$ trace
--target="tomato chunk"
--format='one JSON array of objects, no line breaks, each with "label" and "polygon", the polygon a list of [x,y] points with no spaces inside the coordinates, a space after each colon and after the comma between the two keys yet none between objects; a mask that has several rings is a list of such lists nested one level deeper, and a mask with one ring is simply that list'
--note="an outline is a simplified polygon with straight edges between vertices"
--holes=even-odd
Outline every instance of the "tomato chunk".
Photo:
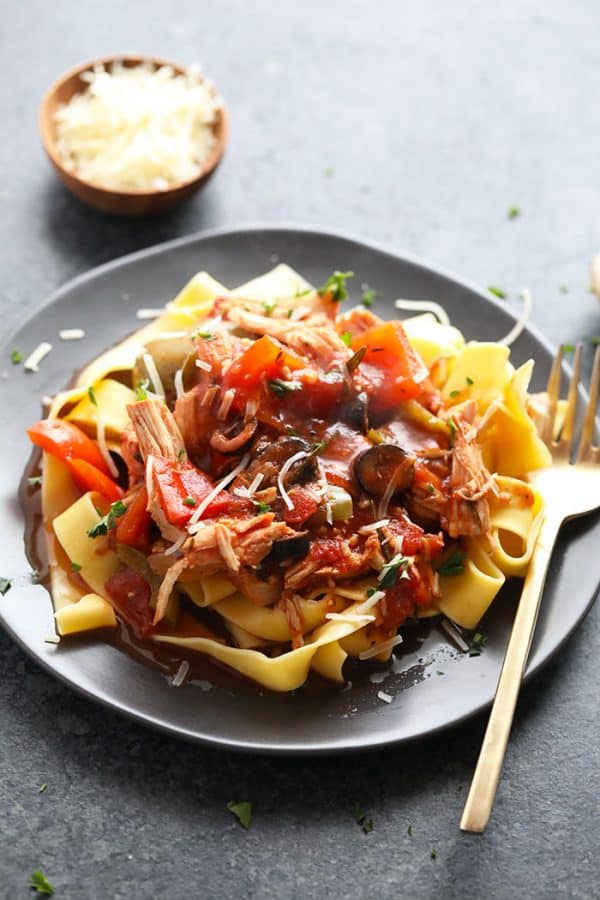
[{"label": "tomato chunk", "polygon": [[353,338],[351,346],[356,352],[365,346],[366,350],[357,370],[357,378],[370,396],[370,409],[374,412],[388,412],[400,403],[418,396],[422,393],[421,382],[427,377],[427,369],[418,355],[411,346],[400,322],[386,322],[374,326]]},{"label": "tomato chunk", "polygon": [[58,419],[44,419],[27,429],[27,433],[31,441],[43,450],[52,454],[62,460],[74,459],[83,460],[108,476],[110,473],[106,462],[96,444],[81,429],[69,422]]},{"label": "tomato chunk", "polygon": [[289,492],[289,497],[293,504],[293,509],[285,508],[283,512],[284,521],[289,524],[302,524],[314,514],[318,508],[318,503],[312,493],[304,488],[300,487],[294,487]]},{"label": "tomato chunk", "polygon": [[127,623],[131,626],[138,637],[148,637],[153,631],[153,618],[154,614],[151,604],[151,589],[149,584],[141,574],[133,569],[127,567],[119,570],[110,577],[104,586],[116,610]]},{"label": "tomato chunk", "polygon": [[74,481],[78,488],[84,492],[91,491],[96,491],[112,502],[122,498],[124,493],[117,483],[93,465],[82,459],[74,459],[66,458],[64,461],[67,466]]},{"label": "tomato chunk", "polygon": [[268,335],[264,335],[252,344],[231,364],[224,377],[222,386],[224,391],[232,388],[239,392],[246,398],[256,394],[260,389],[264,379],[272,379],[280,376],[283,367],[287,367],[292,371],[304,368],[306,363],[288,351],[276,340]]}]

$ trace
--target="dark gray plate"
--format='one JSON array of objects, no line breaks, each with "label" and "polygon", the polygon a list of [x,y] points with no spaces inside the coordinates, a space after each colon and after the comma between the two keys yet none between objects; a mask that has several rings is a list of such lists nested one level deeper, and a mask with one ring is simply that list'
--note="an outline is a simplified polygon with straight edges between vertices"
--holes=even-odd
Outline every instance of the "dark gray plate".
[{"label": "dark gray plate", "polygon": [[[400,658],[399,671],[374,684],[364,673],[345,691],[327,686],[282,696],[188,685],[173,690],[162,674],[97,641],[86,639],[57,646],[43,642],[52,629],[52,607],[45,588],[30,583],[23,541],[23,518],[16,494],[29,449],[24,429],[39,417],[41,396],[63,388],[77,368],[139,326],[134,314],[139,307],[157,307],[170,300],[192,274],[203,268],[228,285],[237,285],[270,268],[278,259],[288,262],[317,285],[335,268],[355,271],[355,292],[364,281],[380,292],[377,312],[393,316],[393,297],[426,298],[440,300],[468,338],[497,339],[507,333],[515,319],[504,307],[464,282],[418,262],[339,235],[298,228],[270,227],[215,232],[171,242],[112,262],[70,282],[51,297],[43,308],[0,346],[0,359],[7,361],[14,345],[30,352],[41,340],[50,340],[55,348],[35,376],[7,363],[0,383],[3,454],[0,499],[4,529],[0,575],[15,577],[13,588],[0,601],[0,621],[26,651],[48,670],[80,692],[148,724],[197,741],[239,749],[286,753],[331,752],[373,747],[418,738],[459,721],[481,710],[492,700],[516,600],[507,590],[498,598],[484,626],[490,641],[479,659],[456,654],[436,629]],[[529,675],[546,662],[579,623],[591,605],[597,591],[597,570],[589,564],[600,541],[599,519],[565,529],[553,560],[528,668]],[[552,355],[546,342],[529,328],[512,349],[516,364],[532,356],[536,361],[535,387],[543,387]],[[85,341],[60,343],[58,329],[77,326],[86,329]],[[379,689],[394,697],[389,705],[376,698]]]}]

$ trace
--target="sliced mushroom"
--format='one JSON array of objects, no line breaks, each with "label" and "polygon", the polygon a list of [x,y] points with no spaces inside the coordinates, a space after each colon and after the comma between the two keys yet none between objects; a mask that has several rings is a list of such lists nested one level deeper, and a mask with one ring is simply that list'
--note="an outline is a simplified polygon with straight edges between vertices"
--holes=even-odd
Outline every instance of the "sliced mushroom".
[{"label": "sliced mushroom", "polygon": [[415,459],[400,447],[392,444],[380,444],[365,451],[354,460],[354,474],[360,485],[367,494],[377,498],[382,498],[392,481],[397,495],[410,489],[413,480]]},{"label": "sliced mushroom", "polygon": [[224,454],[228,454],[237,452],[245,446],[253,437],[256,431],[258,424],[256,418],[250,418],[243,426],[239,432],[235,433],[235,429],[239,427],[239,423],[235,424],[232,428],[225,432],[221,430],[216,431],[211,435],[209,443],[213,449]]}]

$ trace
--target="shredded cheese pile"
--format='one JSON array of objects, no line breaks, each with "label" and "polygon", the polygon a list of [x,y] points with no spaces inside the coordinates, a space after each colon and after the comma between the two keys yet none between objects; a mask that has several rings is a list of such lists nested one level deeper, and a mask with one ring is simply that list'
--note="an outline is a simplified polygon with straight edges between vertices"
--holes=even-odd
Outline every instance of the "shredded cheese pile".
[{"label": "shredded cheese pile", "polygon": [[89,84],[87,88],[58,109],[55,115],[57,126],[57,148],[66,166],[87,181],[113,190],[162,190],[197,176],[210,156],[215,142],[214,129],[220,102],[192,66],[185,75],[177,74],[170,65],[156,68],[147,63],[129,68],[115,62],[107,72],[101,64],[80,77]]}]

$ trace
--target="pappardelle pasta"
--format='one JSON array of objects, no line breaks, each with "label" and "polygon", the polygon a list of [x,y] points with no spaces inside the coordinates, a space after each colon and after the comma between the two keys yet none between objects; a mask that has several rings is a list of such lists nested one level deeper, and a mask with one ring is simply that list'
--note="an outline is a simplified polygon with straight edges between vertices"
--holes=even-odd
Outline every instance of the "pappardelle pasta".
[{"label": "pappardelle pasta", "polygon": [[551,461],[533,422],[541,407],[527,392],[533,362],[514,369],[506,346],[465,341],[461,333],[428,313],[400,321],[384,321],[364,306],[341,312],[346,274],[337,272],[318,290],[284,264],[272,271],[230,291],[203,272],[196,275],[154,321],[86,367],[72,388],[54,397],[48,417],[28,430],[32,441],[43,450],[42,507],[47,530],[51,587],[58,633],[64,635],[124,624],[139,641],[204,654],[273,691],[291,691],[303,684],[311,670],[340,683],[347,657],[387,661],[401,638],[399,631],[408,620],[441,614],[466,629],[474,629],[508,576],[524,576],[542,517],[542,500],[525,475]]}]

